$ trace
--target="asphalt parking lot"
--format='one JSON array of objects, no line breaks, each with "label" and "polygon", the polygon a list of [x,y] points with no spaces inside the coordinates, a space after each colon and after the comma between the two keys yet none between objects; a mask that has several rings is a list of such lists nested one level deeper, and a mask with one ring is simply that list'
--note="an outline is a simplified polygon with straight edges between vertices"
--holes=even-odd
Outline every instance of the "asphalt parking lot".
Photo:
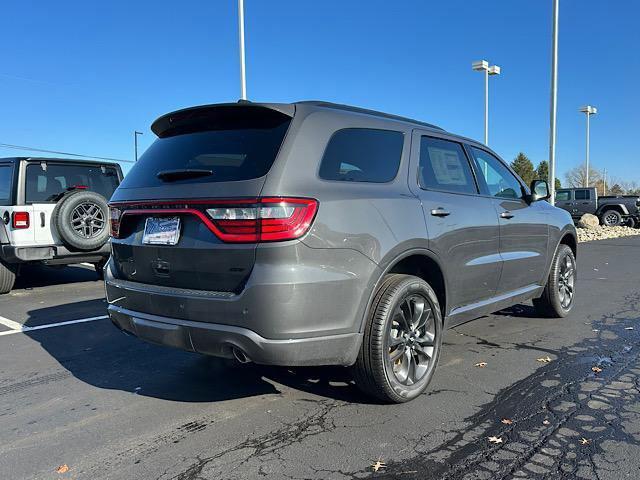
[{"label": "asphalt parking lot", "polygon": [[0,298],[0,469],[3,478],[56,479],[247,479],[456,478],[574,478],[601,479],[640,478],[640,236],[581,244],[578,257],[579,276],[577,304],[569,318],[562,320],[537,318],[530,305],[518,306],[450,330],[445,337],[443,354],[429,393],[404,405],[379,405],[362,396],[350,382],[345,369],[325,368],[291,370],[250,366],[236,368],[215,359],[146,344],[118,332],[105,317],[106,307],[101,284],[92,270],[79,265],[58,270],[34,266],[12,294]]}]

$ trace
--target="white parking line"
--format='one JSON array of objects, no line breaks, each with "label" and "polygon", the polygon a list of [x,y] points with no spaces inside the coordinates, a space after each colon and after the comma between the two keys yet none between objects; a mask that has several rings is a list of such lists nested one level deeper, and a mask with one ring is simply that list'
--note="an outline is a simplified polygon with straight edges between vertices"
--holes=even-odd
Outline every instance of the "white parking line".
[{"label": "white parking line", "polygon": [[30,327],[31,326],[25,326],[19,323],[0,316],[0,323],[12,329],[8,331],[0,332],[0,336],[8,335],[52,328],[75,324],[95,321],[109,318],[108,315],[98,316],[92,317],[49,324]]}]

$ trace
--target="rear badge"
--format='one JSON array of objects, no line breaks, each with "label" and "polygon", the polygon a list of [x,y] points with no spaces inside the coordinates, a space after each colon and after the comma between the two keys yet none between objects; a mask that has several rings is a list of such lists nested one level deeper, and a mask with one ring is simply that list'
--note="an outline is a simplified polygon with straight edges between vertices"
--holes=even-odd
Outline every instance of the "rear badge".
[{"label": "rear badge", "polygon": [[151,217],[146,219],[142,242],[143,244],[162,245],[175,245],[178,243],[180,235],[180,217],[163,217],[161,218]]}]

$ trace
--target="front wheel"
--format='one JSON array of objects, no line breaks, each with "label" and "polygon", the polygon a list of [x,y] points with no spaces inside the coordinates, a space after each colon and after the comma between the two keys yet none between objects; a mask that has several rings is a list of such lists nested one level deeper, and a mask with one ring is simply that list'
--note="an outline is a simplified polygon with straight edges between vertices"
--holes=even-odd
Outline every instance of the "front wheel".
[{"label": "front wheel", "polygon": [[560,244],[552,263],[551,270],[545,287],[542,296],[533,300],[534,306],[538,312],[544,316],[558,318],[562,318],[567,316],[573,307],[577,274],[577,267],[575,257],[571,248],[566,245]]},{"label": "front wheel", "polygon": [[358,358],[353,368],[356,385],[366,393],[386,402],[399,403],[409,401],[425,391],[433,376],[439,356],[442,340],[443,323],[437,296],[427,282],[415,276],[396,274],[390,274],[384,278],[374,297],[365,328],[363,341]]},{"label": "front wheel", "polygon": [[601,217],[601,221],[602,225],[609,227],[619,226],[622,222],[622,215],[618,211],[614,210],[608,210],[603,213]]}]

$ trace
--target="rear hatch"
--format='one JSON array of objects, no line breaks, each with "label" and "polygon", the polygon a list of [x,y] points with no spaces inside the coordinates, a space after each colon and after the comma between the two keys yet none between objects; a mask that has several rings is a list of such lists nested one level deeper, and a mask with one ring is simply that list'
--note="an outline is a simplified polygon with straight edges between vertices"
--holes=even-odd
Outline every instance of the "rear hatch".
[{"label": "rear hatch", "polygon": [[237,292],[241,290],[253,267],[258,237],[255,233],[255,217],[266,176],[277,156],[291,121],[292,112],[283,112],[263,106],[236,104],[230,105],[198,107],[167,115],[157,120],[152,127],[158,138],[141,157],[125,178],[112,199],[112,254],[116,277],[123,280],[177,288],[212,291]]}]

